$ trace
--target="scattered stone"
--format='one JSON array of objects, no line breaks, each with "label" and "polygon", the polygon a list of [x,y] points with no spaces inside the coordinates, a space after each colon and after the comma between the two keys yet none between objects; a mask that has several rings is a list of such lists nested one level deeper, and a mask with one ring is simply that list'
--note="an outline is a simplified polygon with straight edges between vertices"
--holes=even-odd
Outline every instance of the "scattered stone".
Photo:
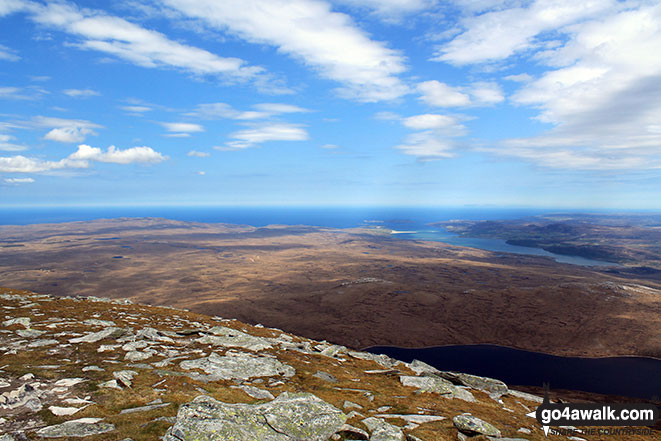
[{"label": "scattered stone", "polygon": [[100,387],[107,388],[112,388],[120,390],[122,389],[118,382],[116,382],[118,381],[113,379],[99,384],[98,386]]},{"label": "scattered stone", "polygon": [[527,400],[532,402],[539,403],[543,403],[543,398],[535,395],[515,390],[508,390],[508,395]]},{"label": "scattered stone", "polygon": [[527,428],[519,428],[517,431],[522,433],[529,434],[532,432],[531,429]]},{"label": "scattered stone", "polygon": [[8,327],[14,325],[21,325],[25,327],[25,328],[29,328],[30,326],[31,319],[28,317],[19,317],[21,318],[16,318],[7,320],[3,322],[3,326]]},{"label": "scattered stone", "polygon": [[144,351],[131,351],[127,352],[124,358],[125,360],[134,362],[139,361],[145,360],[155,355],[157,351],[149,349]]},{"label": "scattered stone", "polygon": [[502,436],[500,431],[491,424],[469,414],[461,414],[463,415],[458,415],[453,418],[453,424],[459,431],[470,436],[479,435],[484,435],[499,438]]},{"label": "scattered stone", "polygon": [[379,364],[388,369],[392,368],[398,364],[401,364],[402,362],[391,358],[383,354],[374,354],[365,352],[353,351],[349,351],[348,354],[353,357],[365,360],[371,360]]},{"label": "scattered stone", "polygon": [[348,424],[344,424],[337,432],[339,434],[343,434],[346,436],[351,436],[351,438],[344,438],[347,439],[352,439],[369,440],[369,434],[365,431],[359,428],[357,428]]},{"label": "scattered stone", "polygon": [[122,335],[125,331],[121,328],[115,327],[108,327],[101,331],[97,332],[89,333],[81,337],[75,338],[69,340],[70,343],[94,343],[107,338],[116,338]]},{"label": "scattered stone", "polygon": [[334,376],[326,372],[322,371],[317,371],[313,376],[327,382],[337,383],[338,379]]},{"label": "scattered stone", "polygon": [[370,432],[370,441],[406,441],[404,434],[398,427],[390,424],[380,418],[372,417],[362,420],[362,422]]},{"label": "scattered stone", "polygon": [[65,416],[72,415],[79,411],[83,409],[84,407],[79,408],[77,407],[67,407],[53,406],[49,406],[48,408],[54,415],[59,416]]},{"label": "scattered stone", "polygon": [[508,393],[508,389],[505,383],[499,380],[469,374],[454,372],[449,372],[440,372],[439,375],[444,378],[456,384],[459,384],[500,396]]},{"label": "scattered stone", "polygon": [[38,337],[45,333],[46,331],[37,330],[33,329],[26,329],[24,330],[17,330],[16,333],[20,336],[26,338],[31,338]]},{"label": "scattered stone", "polygon": [[83,378],[66,378],[64,379],[60,379],[53,384],[57,387],[70,387],[85,381],[87,380]]},{"label": "scattered stone", "polygon": [[256,377],[265,377],[282,375],[289,378],[295,374],[294,368],[278,361],[277,359],[265,356],[260,356],[244,353],[238,353],[230,352],[223,356],[213,353],[206,357],[195,360],[187,360],[180,363],[180,367],[187,370],[194,369],[201,369],[211,376],[209,379],[223,379],[230,380],[234,379],[245,380]]},{"label": "scattered stone", "polygon": [[245,385],[241,385],[239,386],[230,386],[233,388],[240,389],[244,391],[248,395],[255,399],[268,400],[272,400],[275,398],[270,392],[253,386]]},{"label": "scattered stone", "polygon": [[343,404],[343,408],[346,409],[357,408],[355,409],[360,409],[364,408],[360,405],[356,403],[349,401],[345,400]]},{"label": "scattered stone", "polygon": [[253,351],[260,351],[265,349],[269,349],[273,347],[269,340],[265,338],[256,337],[236,330],[231,328],[220,326],[215,326],[208,331],[215,335],[206,335],[195,340],[197,342],[203,344],[209,344],[217,346],[232,347],[241,347],[241,348]]},{"label": "scattered stone", "polygon": [[130,370],[124,370],[120,371],[113,372],[113,377],[117,380],[118,384],[122,385],[125,387],[131,387],[132,383],[132,379],[137,375],[137,372]]},{"label": "scattered stone", "polygon": [[82,369],[83,372],[93,371],[97,371],[101,372],[106,370],[95,365],[90,365],[92,366],[87,366],[83,368]]},{"label": "scattered stone", "polygon": [[455,389],[451,382],[436,376],[426,376],[422,377],[414,376],[400,376],[400,382],[405,386],[417,387],[419,391],[428,392],[432,392],[440,394],[452,394]]},{"label": "scattered stone", "polygon": [[406,365],[418,375],[427,374],[438,374],[441,372],[432,366],[419,360],[415,359],[410,364]]},{"label": "scattered stone", "polygon": [[54,339],[39,339],[32,342],[27,345],[30,348],[35,348],[39,347],[55,345],[55,344],[59,344],[59,341]]},{"label": "scattered stone", "polygon": [[42,428],[35,432],[41,437],[51,438],[58,437],[83,437],[110,432],[115,430],[115,426],[113,424],[102,422],[102,419],[98,418],[83,418],[75,420],[69,421],[59,424]]},{"label": "scattered stone", "polygon": [[115,327],[115,323],[111,321],[102,320],[96,319],[88,319],[83,321],[84,326],[85,325],[92,326],[111,327]]},{"label": "scattered stone", "polygon": [[293,441],[303,439],[307,441],[326,441],[343,426],[347,417],[340,410],[311,394],[307,393],[292,394],[285,392],[269,403],[252,405],[246,404],[229,404],[218,401],[208,396],[200,396],[191,402],[180,407],[175,425],[168,429],[164,437],[164,441],[209,441],[221,439],[231,439],[235,441]]}]

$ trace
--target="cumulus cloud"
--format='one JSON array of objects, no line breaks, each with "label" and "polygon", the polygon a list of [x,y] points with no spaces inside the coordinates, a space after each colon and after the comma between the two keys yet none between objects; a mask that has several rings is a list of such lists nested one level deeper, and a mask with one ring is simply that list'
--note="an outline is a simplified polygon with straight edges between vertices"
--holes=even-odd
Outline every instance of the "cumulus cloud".
[{"label": "cumulus cloud", "polygon": [[611,14],[565,28],[567,40],[563,45],[537,53],[536,59],[548,66],[548,70],[525,84],[512,97],[512,101],[520,105],[530,106],[538,110],[537,119],[554,127],[536,136],[506,140],[496,151],[500,153],[519,157],[552,167],[599,169],[660,168],[661,158],[661,58],[657,56],[661,41],[661,4],[650,3],[622,11],[614,10]]},{"label": "cumulus cloud", "polygon": [[219,102],[217,103],[207,103],[198,105],[194,111],[187,113],[187,116],[208,119],[220,119],[251,120],[264,119],[283,114],[306,112],[309,110],[293,105],[280,103],[262,103],[252,106],[254,110],[246,110],[242,111],[235,109],[227,103]]},{"label": "cumulus cloud", "polygon": [[417,90],[420,94],[419,99],[429,105],[436,107],[486,106],[497,104],[505,100],[502,90],[498,84],[494,82],[477,81],[464,87],[453,87],[441,82],[434,80],[418,83]]},{"label": "cumulus cloud", "polygon": [[72,4],[64,2],[52,2],[45,4],[27,1],[14,3],[10,6],[4,1],[4,14],[19,11],[25,12],[30,19],[41,25],[61,30],[79,38],[75,45],[82,49],[102,52],[146,68],[173,68],[199,75],[218,75],[235,80],[251,80],[264,82],[263,69],[255,66],[249,66],[245,61],[235,57],[222,57],[203,49],[171,40],[159,32],[147,29],[121,18],[90,9],[80,9]]},{"label": "cumulus cloud", "polygon": [[75,98],[83,98],[100,95],[100,93],[94,90],[90,89],[65,89],[67,90],[63,90],[63,93],[68,96]]},{"label": "cumulus cloud", "polygon": [[458,135],[464,134],[465,128],[456,117],[452,116],[436,114],[422,114],[409,117],[403,119],[402,123],[405,127],[418,130],[424,130],[433,129],[456,133]]},{"label": "cumulus cloud", "polygon": [[9,184],[20,184],[29,183],[33,183],[36,181],[32,178],[5,178],[4,181]]},{"label": "cumulus cloud", "polygon": [[409,91],[398,77],[405,69],[405,58],[398,52],[389,48],[383,43],[370,39],[365,32],[358,28],[346,14],[331,11],[330,4],[317,0],[271,0],[267,2],[258,0],[166,0],[165,3],[188,17],[200,20],[207,25],[223,31],[227,31],[249,42],[274,46],[281,52],[289,55],[317,71],[321,76],[342,83],[339,91],[344,97],[370,102],[398,98]]},{"label": "cumulus cloud", "polygon": [[119,164],[144,163],[142,164],[163,162],[167,157],[149,147],[134,147],[123,150],[118,149],[114,146],[110,146],[104,153],[102,149],[81,144],[74,153],[58,161],[53,161],[27,157],[20,155],[9,157],[0,157],[0,172],[17,173],[40,173],[66,169],[80,169],[89,168],[93,162],[99,162]]},{"label": "cumulus cloud", "polygon": [[96,135],[95,129],[104,127],[86,120],[67,119],[52,117],[36,116],[28,124],[41,128],[52,128],[44,137],[44,139],[65,143],[70,143],[83,142],[88,135]]},{"label": "cumulus cloud", "polygon": [[255,126],[251,128],[235,132],[229,135],[233,140],[227,142],[224,147],[215,147],[219,150],[236,150],[248,148],[265,142],[274,141],[301,141],[309,139],[308,132],[299,125],[286,123],[279,123],[275,124],[264,124]]}]

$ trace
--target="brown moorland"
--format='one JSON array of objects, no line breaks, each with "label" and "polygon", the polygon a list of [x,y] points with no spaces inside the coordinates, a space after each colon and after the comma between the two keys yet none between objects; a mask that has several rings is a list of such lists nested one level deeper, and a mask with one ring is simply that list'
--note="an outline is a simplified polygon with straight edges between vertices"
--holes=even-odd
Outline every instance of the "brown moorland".
[{"label": "brown moorland", "polygon": [[302,226],[271,226],[262,228],[144,218],[0,227],[0,285],[58,295],[91,295],[131,299],[137,302],[170,306],[271,326],[314,339],[323,339],[356,348],[380,345],[415,347],[440,345],[489,343],[561,355],[588,356],[639,355],[661,357],[661,284],[657,281],[612,274],[592,268],[557,263],[542,257],[497,253],[434,242],[404,241],[374,230],[343,230]]}]

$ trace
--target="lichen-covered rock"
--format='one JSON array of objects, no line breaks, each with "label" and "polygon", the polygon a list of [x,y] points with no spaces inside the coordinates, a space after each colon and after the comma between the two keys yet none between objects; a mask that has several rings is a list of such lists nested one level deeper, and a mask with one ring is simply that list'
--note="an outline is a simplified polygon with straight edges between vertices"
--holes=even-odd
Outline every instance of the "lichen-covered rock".
[{"label": "lichen-covered rock", "polygon": [[442,378],[435,376],[424,376],[420,377],[416,376],[400,376],[400,382],[405,386],[417,387],[420,390],[424,392],[432,392],[440,394],[452,394],[455,388],[450,382]]},{"label": "lichen-covered rock", "polygon": [[353,351],[349,351],[348,353],[351,357],[367,360],[371,360],[377,363],[386,368],[392,368],[397,365],[403,362],[394,359],[384,354],[374,354],[366,352]]},{"label": "lichen-covered rock", "polygon": [[89,333],[81,337],[70,339],[68,343],[94,343],[106,338],[116,338],[122,335],[124,330],[118,327],[109,327],[97,332]]},{"label": "lichen-covered rock", "polygon": [[440,376],[454,383],[485,391],[491,394],[503,395],[508,393],[508,388],[506,384],[499,380],[491,378],[456,372],[449,372],[445,371],[439,373]]},{"label": "lichen-covered rock", "polygon": [[64,437],[83,437],[105,433],[116,430],[113,424],[102,422],[101,418],[82,418],[75,420],[67,421],[63,423],[42,428],[36,432],[38,436],[47,438]]},{"label": "lichen-covered rock", "polygon": [[362,420],[363,424],[370,430],[370,441],[406,441],[405,435],[403,433],[398,427],[388,423],[380,418],[372,417]]},{"label": "lichen-covered rock", "polygon": [[471,436],[478,435],[482,435],[499,438],[502,436],[499,430],[491,424],[469,414],[461,414],[463,415],[458,415],[453,418],[453,425],[461,432]]},{"label": "lichen-covered rock", "polygon": [[424,374],[439,374],[440,372],[439,370],[428,364],[416,359],[415,358],[412,362],[407,364],[408,367],[419,375]]},{"label": "lichen-covered rock", "polygon": [[310,393],[290,394],[286,392],[269,403],[252,405],[246,404],[230,404],[221,402],[207,396],[199,396],[190,403],[180,406],[176,422],[167,432],[164,441],[219,441],[223,440],[244,441],[293,441],[297,440],[316,441],[325,441],[343,426],[347,417],[338,409]]},{"label": "lichen-covered rock", "polygon": [[231,347],[238,347],[253,351],[259,351],[272,348],[272,344],[268,339],[254,336],[236,330],[231,328],[220,326],[215,326],[208,331],[215,335],[206,335],[196,340],[196,342],[204,344],[211,344],[216,346]]},{"label": "lichen-covered rock", "polygon": [[113,372],[113,377],[122,385],[125,387],[131,387],[132,383],[132,379],[137,375],[137,372],[130,370],[124,370],[120,371]]},{"label": "lichen-covered rock", "polygon": [[245,380],[256,377],[265,377],[282,375],[289,378],[295,374],[294,368],[281,362],[274,358],[266,356],[260,356],[244,353],[238,353],[230,352],[223,356],[213,353],[206,357],[194,360],[187,360],[180,363],[181,368],[188,370],[197,368],[202,370],[211,376],[211,379],[236,379]]}]

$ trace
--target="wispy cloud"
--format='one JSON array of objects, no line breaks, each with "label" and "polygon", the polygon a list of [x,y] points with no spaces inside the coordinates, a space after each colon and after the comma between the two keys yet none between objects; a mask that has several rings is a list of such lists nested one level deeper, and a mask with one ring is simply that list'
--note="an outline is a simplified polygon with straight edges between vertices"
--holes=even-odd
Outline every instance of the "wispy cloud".
[{"label": "wispy cloud", "polygon": [[0,133],[0,150],[13,152],[26,150],[27,146],[22,145],[14,143],[15,137],[11,135]]},{"label": "wispy cloud", "polygon": [[9,61],[18,61],[20,58],[13,50],[5,46],[0,44],[0,60]]},{"label": "wispy cloud", "polygon": [[67,89],[62,91],[62,93],[68,96],[75,98],[84,98],[89,97],[96,96],[100,95],[100,93],[94,90],[90,89]]},{"label": "wispy cloud", "polygon": [[502,102],[505,98],[501,88],[497,83],[493,82],[477,81],[463,87],[454,87],[444,83],[434,80],[418,83],[417,90],[420,94],[420,100],[431,106],[438,107],[456,107],[479,106],[488,106]]},{"label": "wispy cloud", "polygon": [[159,124],[165,128],[168,132],[172,132],[172,134],[167,136],[178,136],[176,135],[184,136],[189,135],[196,132],[203,132],[205,128],[201,125],[193,123],[181,122],[159,122]]},{"label": "wispy cloud", "polygon": [[200,151],[192,150],[187,153],[187,156],[194,157],[199,157],[201,158],[210,156],[210,153]]},{"label": "wispy cloud", "polygon": [[437,114],[421,114],[399,119],[405,127],[419,131],[406,136],[403,142],[395,147],[403,153],[409,155],[415,156],[421,160],[435,160],[455,156],[453,151],[457,148],[459,144],[456,138],[465,135],[467,131],[465,126],[461,122],[461,118],[457,116]]},{"label": "wispy cloud", "polygon": [[263,68],[250,65],[243,60],[235,57],[223,57],[197,47],[173,41],[160,32],[146,29],[125,19],[109,15],[104,12],[87,9],[80,9],[75,5],[64,2],[56,2],[44,4],[38,2],[24,1],[6,9],[4,14],[21,10],[27,13],[29,18],[44,26],[57,29],[79,38],[74,45],[80,49],[98,51],[146,68],[174,68],[197,75],[214,75],[233,80],[250,81],[265,81]]},{"label": "wispy cloud", "polygon": [[225,146],[215,147],[218,150],[238,150],[256,146],[265,142],[276,141],[301,141],[309,139],[308,132],[299,125],[286,123],[279,123],[275,124],[264,124],[255,126],[251,128],[235,132],[229,135],[232,140],[227,142]]},{"label": "wispy cloud", "polygon": [[17,185],[20,184],[30,183],[34,183],[36,181],[32,178],[5,178],[4,181],[5,183]]},{"label": "wispy cloud", "polygon": [[321,76],[342,83],[338,93],[345,97],[370,102],[397,98],[407,93],[408,89],[397,76],[406,70],[404,57],[398,52],[389,48],[383,43],[370,39],[367,34],[355,25],[348,15],[331,11],[329,3],[313,0],[271,0],[267,2],[255,0],[166,0],[165,3],[189,17],[201,20],[206,24],[220,30],[227,31],[249,42],[270,45],[315,69]]},{"label": "wispy cloud", "polygon": [[67,119],[52,117],[37,116],[26,124],[39,128],[52,128],[49,132],[44,135],[44,139],[64,143],[70,143],[83,142],[88,135],[96,135],[95,129],[103,128],[104,127],[86,120]]},{"label": "wispy cloud", "polygon": [[219,103],[207,103],[198,105],[195,110],[186,114],[186,116],[207,119],[220,119],[251,120],[264,119],[283,114],[306,112],[309,110],[293,105],[280,103],[262,103],[252,106],[254,110],[244,110],[242,111],[235,109],[227,103],[217,102]]}]

